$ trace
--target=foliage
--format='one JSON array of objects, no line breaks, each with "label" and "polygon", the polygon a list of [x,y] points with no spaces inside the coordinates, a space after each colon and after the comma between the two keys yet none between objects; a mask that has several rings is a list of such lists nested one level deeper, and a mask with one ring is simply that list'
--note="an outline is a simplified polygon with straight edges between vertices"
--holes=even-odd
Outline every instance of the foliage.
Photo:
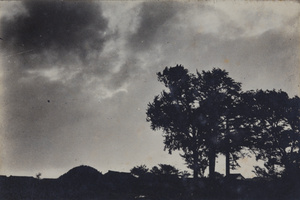
[{"label": "foliage", "polygon": [[210,176],[214,177],[215,159],[217,153],[223,153],[228,158],[226,162],[226,167],[229,173],[230,164],[233,167],[237,166],[237,160],[241,154],[237,153],[242,149],[242,144],[243,138],[238,130],[242,123],[240,119],[241,115],[239,110],[241,102],[240,94],[241,88],[241,84],[230,78],[225,70],[218,69],[214,69],[211,71],[202,71],[202,73],[197,72],[197,77],[195,86],[198,93],[197,98],[199,104],[198,111],[199,115],[205,122],[205,127],[204,138],[205,146],[208,151],[209,169]]},{"label": "foliage", "polygon": [[252,125],[254,130],[253,132],[252,139],[253,147],[255,148],[256,158],[265,161],[264,168],[255,167],[255,171],[259,176],[268,177],[278,177],[285,176],[292,177],[300,174],[299,149],[300,151],[299,145],[300,137],[299,133],[300,117],[300,104],[299,97],[289,98],[286,92],[271,90],[273,91],[266,90],[268,91],[257,90],[259,91],[252,91],[252,112],[254,112]]},{"label": "foliage", "polygon": [[158,166],[154,166],[150,169],[145,165],[141,165],[133,167],[130,171],[131,174],[136,177],[140,178],[144,178],[147,176],[145,175],[166,176],[170,176],[178,178],[188,178],[190,175],[191,174],[187,171],[181,171],[179,170],[175,167],[171,165],[165,164],[158,164]]},{"label": "foliage", "polygon": [[189,74],[187,69],[180,65],[175,66],[177,67],[169,68],[165,68],[163,72],[158,74],[158,80],[166,85],[167,91],[164,90],[160,95],[155,96],[154,101],[148,104],[147,115],[147,121],[151,123],[151,128],[154,130],[162,129],[164,138],[165,150],[168,149],[169,153],[175,150],[183,150],[187,156],[190,153],[190,157],[184,157],[186,161],[194,169],[194,176],[198,177],[199,166],[201,166],[203,161],[201,156],[204,152],[203,138],[197,126],[195,126],[195,113],[197,104],[195,96],[196,92],[194,85],[195,75]]},{"label": "foliage", "polygon": [[177,169],[173,166],[166,164],[159,164],[157,168],[157,166],[154,166],[150,171],[152,174],[157,175],[172,175],[179,176],[180,173],[178,169]]},{"label": "foliage", "polygon": [[242,137],[237,137],[238,133],[237,129],[239,120],[237,110],[240,99],[239,95],[240,89],[240,83],[235,82],[228,74],[225,70],[217,69],[210,71],[203,71],[195,75],[190,73],[182,65],[177,65],[176,67],[166,68],[161,72],[158,73],[158,80],[163,83],[167,89],[155,97],[153,102],[148,104],[147,115],[147,121],[151,123],[151,129],[156,130],[161,129],[163,132],[165,148],[171,153],[176,150],[183,150],[182,156],[185,160],[188,167],[193,169],[195,177],[204,175],[204,171],[209,164],[210,167],[210,174],[214,174],[215,162],[215,158],[218,152],[232,154],[231,159],[238,159],[238,154],[233,154],[241,149],[240,143]]},{"label": "foliage", "polygon": [[131,174],[137,177],[143,176],[145,174],[149,172],[149,169],[145,166],[147,165],[138,165],[140,166],[133,167],[130,171]]},{"label": "foliage", "polygon": [[230,174],[230,169],[234,169],[240,165],[236,161],[245,155],[243,149],[248,149],[255,153],[257,160],[265,160],[264,169],[255,165],[255,173],[260,176],[267,177],[295,177],[300,175],[300,135],[299,131],[300,121],[300,101],[298,97],[289,98],[286,92],[271,90],[264,91],[262,90],[242,92],[240,83],[234,81],[225,70],[217,69],[190,74],[181,64],[174,67],[167,67],[161,72],[157,73],[159,81],[165,85],[166,89],[159,95],[155,96],[153,102],[148,104],[147,113],[147,121],[150,122],[152,130],[162,130],[164,138],[165,149],[171,153],[176,150],[183,151],[181,155],[189,168],[193,170],[195,179],[198,175],[203,176],[205,169],[209,166],[209,177],[215,178],[215,160],[218,153],[224,154],[226,158],[226,175]]}]

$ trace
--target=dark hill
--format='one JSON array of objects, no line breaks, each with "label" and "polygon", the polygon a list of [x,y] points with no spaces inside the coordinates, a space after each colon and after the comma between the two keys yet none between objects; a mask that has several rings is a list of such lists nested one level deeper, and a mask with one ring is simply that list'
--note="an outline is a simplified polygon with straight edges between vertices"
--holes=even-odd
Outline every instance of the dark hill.
[{"label": "dark hill", "polygon": [[74,168],[70,170],[66,173],[59,177],[58,180],[62,185],[64,187],[72,188],[73,190],[76,189],[76,190],[80,188],[80,189],[84,188],[89,189],[93,188],[94,189],[101,187],[103,182],[103,177],[102,173],[95,169],[91,167],[82,165]]},{"label": "dark hill", "polygon": [[58,195],[67,199],[87,199],[91,198],[95,196],[104,196],[100,194],[107,190],[106,189],[103,181],[103,177],[102,173],[95,169],[91,167],[87,166],[79,166],[69,170],[69,171],[58,178],[59,189],[57,193],[60,194]]},{"label": "dark hill", "polygon": [[90,181],[97,179],[100,179],[98,178],[102,177],[102,173],[95,169],[89,166],[85,166],[83,165],[74,168],[70,170],[66,173],[59,177],[59,180],[64,181],[76,181],[76,180],[81,182],[85,180]]}]

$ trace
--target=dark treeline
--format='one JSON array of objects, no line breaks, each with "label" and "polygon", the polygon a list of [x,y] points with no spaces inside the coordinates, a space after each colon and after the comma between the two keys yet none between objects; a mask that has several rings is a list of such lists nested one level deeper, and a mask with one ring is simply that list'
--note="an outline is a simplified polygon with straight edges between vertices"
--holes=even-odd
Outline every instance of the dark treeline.
[{"label": "dark treeline", "polygon": [[159,129],[163,131],[165,149],[171,153],[175,150],[182,150],[181,155],[189,168],[193,170],[194,178],[203,177],[205,169],[209,168],[209,178],[215,179],[215,166],[217,154],[222,154],[226,156],[226,176],[230,175],[230,170],[239,166],[237,160],[245,155],[241,150],[245,149],[256,156],[256,160],[264,160],[264,167],[255,166],[254,171],[259,177],[294,179],[298,180],[300,176],[300,157],[299,146],[300,136],[299,132],[300,120],[300,101],[298,96],[290,98],[286,92],[273,90],[263,90],[241,91],[241,83],[233,80],[225,70],[217,69],[199,72],[195,74],[190,73],[181,64],[174,67],[167,67],[161,72],[157,73],[159,81],[167,88],[154,98],[153,102],[149,103],[147,110],[147,121],[151,122],[151,127],[154,131]]}]

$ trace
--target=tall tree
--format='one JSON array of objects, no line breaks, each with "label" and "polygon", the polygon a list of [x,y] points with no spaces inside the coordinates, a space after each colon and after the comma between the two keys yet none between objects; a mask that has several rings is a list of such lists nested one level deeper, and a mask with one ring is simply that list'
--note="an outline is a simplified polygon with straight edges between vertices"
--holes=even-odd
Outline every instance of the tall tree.
[{"label": "tall tree", "polygon": [[[214,69],[210,71],[199,73],[196,75],[191,74],[182,66],[178,65],[173,68],[166,68],[162,73],[158,73],[158,80],[164,83],[168,90],[155,97],[153,103],[148,103],[147,116],[147,121],[151,122],[151,128],[154,130],[161,129],[163,130],[165,149],[168,149],[170,153],[175,150],[183,150],[183,157],[189,166],[194,172],[194,177],[197,178],[198,174],[203,175],[205,169],[209,164],[209,169],[210,177],[214,178],[215,168],[215,159],[218,152],[226,152],[226,156],[229,158],[229,154],[239,150],[239,145],[234,145],[237,132],[235,131],[237,118],[236,107],[239,101],[240,83],[235,82],[232,78],[228,77],[228,73],[220,69]],[[227,164],[229,167],[229,159],[227,159]],[[233,159],[237,159],[236,155]]]},{"label": "tall tree", "polygon": [[226,175],[230,174],[230,166],[234,166],[235,162],[239,157],[237,153],[241,148],[240,144],[242,138],[238,133],[237,128],[240,127],[240,115],[238,110],[241,98],[240,99],[241,84],[230,78],[225,70],[218,69],[214,69],[211,71],[202,71],[202,73],[197,72],[196,85],[198,93],[197,98],[198,103],[206,122],[205,141],[205,145],[208,151],[209,169],[209,174],[211,178],[214,178],[215,172],[215,161],[217,153],[223,153],[226,157]]},{"label": "tall tree", "polygon": [[165,68],[162,73],[157,73],[159,82],[163,82],[168,91],[164,91],[159,95],[155,96],[154,101],[148,104],[147,113],[147,121],[151,123],[151,129],[156,130],[160,129],[163,131],[165,150],[168,149],[170,154],[176,150],[183,150],[184,154],[182,155],[185,159],[189,167],[193,169],[193,174],[194,178],[198,177],[200,170],[200,166],[205,165],[204,160],[202,156],[205,150],[203,143],[202,135],[199,131],[198,127],[195,127],[194,112],[195,114],[196,109],[194,81],[195,75],[189,74],[187,69],[180,65],[175,66],[177,67]]}]

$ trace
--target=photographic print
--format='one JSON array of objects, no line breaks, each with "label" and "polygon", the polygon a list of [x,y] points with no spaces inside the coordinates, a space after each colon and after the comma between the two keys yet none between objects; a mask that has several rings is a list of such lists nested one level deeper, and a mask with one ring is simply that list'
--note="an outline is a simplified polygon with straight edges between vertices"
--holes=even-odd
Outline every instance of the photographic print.
[{"label": "photographic print", "polygon": [[298,1],[65,1],[29,1],[0,1],[0,199],[8,200],[15,199],[29,200],[78,199],[86,200],[99,199],[195,200],[220,199],[300,199],[300,101],[299,97],[300,89],[300,5]]}]

